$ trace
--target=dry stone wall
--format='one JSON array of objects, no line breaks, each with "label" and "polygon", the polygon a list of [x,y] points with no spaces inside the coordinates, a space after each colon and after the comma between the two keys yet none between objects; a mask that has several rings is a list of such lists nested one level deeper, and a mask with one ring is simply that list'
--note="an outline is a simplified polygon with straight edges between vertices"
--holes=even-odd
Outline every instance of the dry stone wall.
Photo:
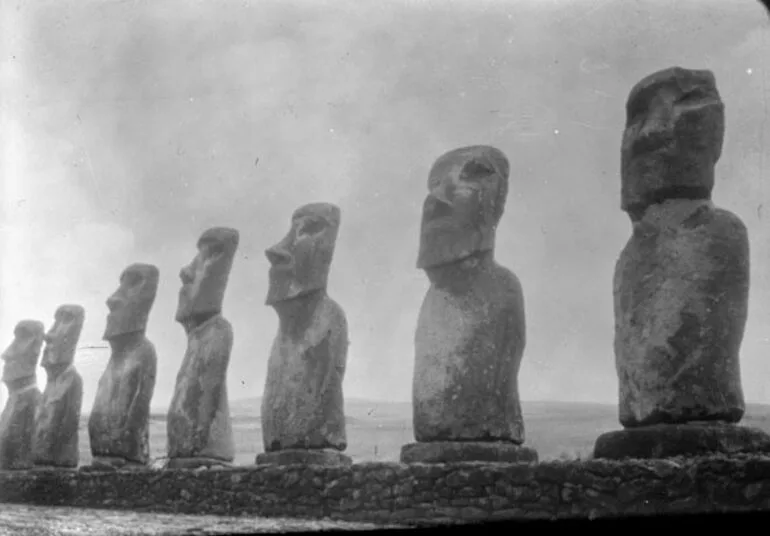
[{"label": "dry stone wall", "polygon": [[597,518],[646,514],[653,515],[770,510],[770,456],[744,455],[701,458],[611,461],[601,460],[524,464],[482,463],[426,464],[365,463],[346,467],[301,466],[267,466],[193,470],[189,469],[92,472],[40,470],[0,472],[0,502],[23,503],[54,506],[70,506],[174,513],[316,518],[407,524],[509,519]]}]

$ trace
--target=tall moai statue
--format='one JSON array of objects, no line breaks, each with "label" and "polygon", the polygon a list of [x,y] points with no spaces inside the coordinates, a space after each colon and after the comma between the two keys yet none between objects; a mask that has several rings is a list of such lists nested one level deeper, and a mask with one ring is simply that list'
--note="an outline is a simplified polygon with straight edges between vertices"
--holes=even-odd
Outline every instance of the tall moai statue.
[{"label": "tall moai statue", "polygon": [[218,227],[206,230],[197,242],[198,253],[190,264],[180,270],[181,285],[176,319],[185,329],[188,339],[188,346],[176,380],[175,389],[167,418],[168,468],[191,468],[230,465],[234,459],[235,451],[229,408],[226,379],[233,341],[232,325],[222,316],[222,305],[230,272],[239,241],[239,232],[234,229]]},{"label": "tall moai statue", "polygon": [[323,465],[348,465],[352,460],[343,453],[347,446],[342,382],[345,374],[348,345],[347,321],[343,310],[327,293],[327,283],[340,222],[340,211],[337,206],[326,203],[313,203],[297,208],[292,217],[291,228],[283,240],[265,251],[270,264],[269,287],[266,304],[274,308],[279,318],[279,328],[270,353],[266,383],[261,406],[261,413],[264,453],[257,455],[256,464],[284,464],[299,463]]},{"label": "tall moai statue", "polygon": [[47,381],[37,413],[33,446],[33,460],[36,466],[59,468],[77,468],[79,461],[79,438],[78,433],[82,404],[83,382],[73,363],[78,342],[85,318],[85,311],[82,306],[69,304],[60,306],[55,313],[54,324],[45,335],[45,344],[41,364],[47,374]]},{"label": "tall moai statue", "polygon": [[526,340],[524,299],[521,285],[514,273],[495,262],[494,253],[496,228],[502,216],[508,190],[509,161],[499,149],[487,146],[469,146],[450,151],[438,158],[428,175],[428,195],[424,203],[417,267],[426,272],[430,285],[420,310],[415,340],[415,361],[413,383],[413,425],[416,442],[402,447],[401,460],[405,463],[443,463],[457,461],[537,461],[537,452],[523,445],[525,437],[518,387],[518,375]]},{"label": "tall moai statue", "polygon": [[634,231],[616,263],[614,279],[615,361],[619,382],[619,419],[624,429],[599,436],[593,454],[598,458],[650,458],[720,451],[727,452],[765,450],[770,446],[770,436],[757,429],[736,426],[744,414],[744,397],[740,379],[739,352],[747,317],[749,282],[749,245],[746,227],[736,215],[715,206],[711,200],[716,164],[721,155],[725,125],[724,109],[712,72],[672,67],[647,76],[632,88],[626,106],[627,117],[621,152],[621,208],[629,215]]},{"label": "tall moai statue", "polygon": [[42,395],[37,387],[36,370],[43,342],[45,329],[43,323],[35,320],[23,320],[17,324],[14,330],[14,339],[10,346],[2,353],[4,364],[2,379],[8,389],[9,397],[0,416],[0,470],[16,470],[33,468],[32,447],[35,428],[35,416]]},{"label": "tall moai statue", "polygon": [[145,468],[150,460],[149,438],[150,404],[155,389],[157,359],[154,345],[145,335],[149,314],[156,297],[159,277],[158,267],[148,264],[136,263],[129,266],[122,272],[118,289],[107,299],[108,314],[103,338],[111,345],[111,357],[99,382],[93,408],[89,419],[88,428],[94,468]]}]

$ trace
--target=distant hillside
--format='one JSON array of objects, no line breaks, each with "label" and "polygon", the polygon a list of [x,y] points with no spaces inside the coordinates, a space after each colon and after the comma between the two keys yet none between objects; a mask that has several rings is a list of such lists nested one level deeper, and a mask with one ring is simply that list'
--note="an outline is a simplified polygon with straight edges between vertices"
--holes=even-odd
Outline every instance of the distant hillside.
[{"label": "distant hillside", "polygon": [[[554,423],[613,429],[619,427],[616,405],[601,403],[558,401],[522,401],[522,408],[525,424]],[[392,402],[352,398],[345,401],[345,413],[349,424],[371,422],[383,425],[402,425],[411,426],[412,414],[411,402],[400,401]],[[250,422],[259,419],[262,397],[250,397],[230,401],[231,416],[234,422]],[[749,403],[742,424],[761,426],[763,422],[770,430],[770,404]],[[152,411],[151,419],[155,421],[166,421],[166,408]],[[82,420],[87,420],[88,414],[83,413]]]}]

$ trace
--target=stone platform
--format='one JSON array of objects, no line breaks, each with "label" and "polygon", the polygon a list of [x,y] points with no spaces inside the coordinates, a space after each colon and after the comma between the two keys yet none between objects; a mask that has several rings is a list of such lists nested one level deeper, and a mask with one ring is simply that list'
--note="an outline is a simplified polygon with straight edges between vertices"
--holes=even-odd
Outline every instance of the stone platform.
[{"label": "stone platform", "polygon": [[718,422],[700,422],[683,424],[662,424],[614,431],[603,434],[597,438],[594,449],[594,458],[613,459],[635,458],[639,459],[664,458],[679,456],[694,456],[720,453],[726,454],[770,452],[770,435],[758,428]]},{"label": "stone platform", "polygon": [[442,442],[420,442],[404,445],[401,450],[401,463],[444,463],[469,462],[538,463],[538,453],[531,448],[506,442],[444,441]]},{"label": "stone platform", "polygon": [[286,449],[282,450],[258,454],[255,460],[256,465],[293,465],[297,464],[310,465],[333,466],[348,466],[352,464],[352,459],[341,452],[331,449]]}]

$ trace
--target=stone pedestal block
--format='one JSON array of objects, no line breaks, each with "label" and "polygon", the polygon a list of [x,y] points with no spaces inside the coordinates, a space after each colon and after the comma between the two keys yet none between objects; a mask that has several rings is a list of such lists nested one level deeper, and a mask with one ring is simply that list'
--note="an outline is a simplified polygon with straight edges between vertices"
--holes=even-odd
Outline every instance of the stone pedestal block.
[{"label": "stone pedestal block", "polygon": [[681,456],[693,456],[720,453],[730,454],[760,452],[770,452],[770,435],[757,428],[717,422],[704,423],[666,424],[632,428],[605,433],[598,437],[594,449],[594,458],[615,459],[634,458],[639,459]]}]

